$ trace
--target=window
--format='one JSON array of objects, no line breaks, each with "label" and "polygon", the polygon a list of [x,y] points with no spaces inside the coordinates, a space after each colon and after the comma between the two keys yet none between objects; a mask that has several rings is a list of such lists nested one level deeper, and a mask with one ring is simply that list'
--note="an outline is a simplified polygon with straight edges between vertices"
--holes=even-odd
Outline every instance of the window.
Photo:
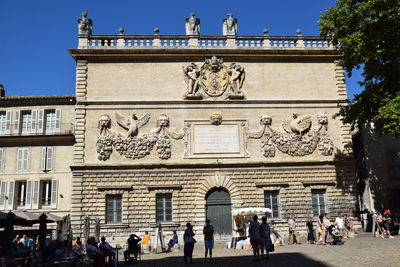
[{"label": "window", "polygon": [[172,221],[172,194],[156,194],[156,221],[159,222],[168,221]]},{"label": "window", "polygon": [[17,153],[17,158],[16,169],[19,173],[20,172],[28,171],[28,167],[29,149],[27,148],[18,148]]},{"label": "window", "polygon": [[43,181],[40,181],[40,205],[43,207],[57,208],[57,204],[58,184],[58,180],[47,180]]},{"label": "window", "polygon": [[107,195],[106,199],[107,205],[106,209],[107,223],[112,224],[121,223],[122,221],[122,195]]},{"label": "window", "polygon": [[6,126],[7,124],[6,113],[5,111],[3,112],[4,111],[0,112],[0,134],[2,135],[6,134]]},{"label": "window", "polygon": [[52,147],[42,147],[41,158],[41,170],[45,172],[50,171],[53,169],[53,165],[54,159],[53,161],[54,153],[54,148]]},{"label": "window", "polygon": [[[47,133],[45,134],[49,134],[60,133],[61,121],[61,109],[45,110],[40,109],[38,110],[27,110],[22,111],[18,110],[14,112],[14,120],[13,133],[18,135],[21,134],[26,135],[37,134],[41,135]],[[8,132],[12,131],[8,129],[8,124],[11,123],[11,115],[13,114],[7,112],[6,115],[5,131]],[[0,134],[2,126],[0,117]]]},{"label": "window", "polygon": [[387,152],[386,154],[387,158],[388,170],[388,175],[389,179],[394,180],[400,180],[400,152]]},{"label": "window", "polygon": [[25,181],[17,181],[16,184],[16,204],[17,208],[25,207],[26,203],[27,189],[26,191],[27,182]]},{"label": "window", "polygon": [[313,216],[318,216],[321,214],[327,213],[326,212],[326,190],[312,190],[312,200]]},{"label": "window", "polygon": [[3,210],[11,210],[15,208],[13,208],[14,198],[14,194],[15,182],[13,181],[0,181],[0,209]]},{"label": "window", "polygon": [[271,213],[267,213],[266,216],[268,218],[278,218],[280,217],[279,204],[279,191],[277,190],[275,191],[264,191],[264,199],[265,207],[271,209],[272,211]]}]

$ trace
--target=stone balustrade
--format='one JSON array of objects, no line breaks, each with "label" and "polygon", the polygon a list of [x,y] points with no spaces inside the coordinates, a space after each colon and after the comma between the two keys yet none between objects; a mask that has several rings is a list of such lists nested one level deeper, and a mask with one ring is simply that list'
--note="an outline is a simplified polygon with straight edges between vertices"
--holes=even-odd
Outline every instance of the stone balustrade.
[{"label": "stone balustrade", "polygon": [[162,47],[163,48],[235,48],[258,49],[311,49],[332,50],[334,49],[330,42],[317,36],[270,36],[266,35],[262,36],[240,36],[206,35],[191,36],[189,35],[160,35],[157,34],[153,35],[78,35],[79,40],[78,49],[102,49],[121,48],[125,49]]}]

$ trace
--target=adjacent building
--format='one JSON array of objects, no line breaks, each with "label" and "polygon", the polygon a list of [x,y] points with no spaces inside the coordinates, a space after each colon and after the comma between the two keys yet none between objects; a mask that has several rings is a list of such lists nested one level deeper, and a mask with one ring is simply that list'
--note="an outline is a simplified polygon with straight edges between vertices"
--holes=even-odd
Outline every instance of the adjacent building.
[{"label": "adjacent building", "polygon": [[45,96],[4,96],[4,88],[2,88],[2,95],[0,99],[0,210],[25,210],[37,213],[44,211],[61,216],[69,214],[71,210],[71,177],[70,166],[72,162],[72,157],[74,141],[74,115],[75,95]]}]

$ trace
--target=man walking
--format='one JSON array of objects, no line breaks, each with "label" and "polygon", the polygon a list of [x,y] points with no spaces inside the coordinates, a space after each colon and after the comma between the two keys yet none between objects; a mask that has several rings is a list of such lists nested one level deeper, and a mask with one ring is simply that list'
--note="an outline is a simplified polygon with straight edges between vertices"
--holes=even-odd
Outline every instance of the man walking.
[{"label": "man walking", "polygon": [[291,238],[293,235],[293,244],[298,243],[296,244],[301,244],[299,238],[298,234],[296,230],[296,223],[295,219],[296,219],[295,215],[291,215],[290,219],[288,221],[288,232],[289,230],[288,239],[288,245],[290,245]]},{"label": "man walking", "polygon": [[254,215],[253,220],[250,224],[249,228],[249,232],[250,242],[253,249],[254,258],[253,261],[256,261],[260,260],[259,242],[260,240],[260,224],[258,221],[258,216],[256,215]]},{"label": "man walking", "polygon": [[210,260],[211,262],[212,258],[212,250],[214,247],[214,240],[213,236],[214,232],[213,225],[212,227],[211,222],[208,218],[206,221],[206,224],[203,229],[204,238],[205,252],[205,257],[207,260],[207,255],[209,250]]}]

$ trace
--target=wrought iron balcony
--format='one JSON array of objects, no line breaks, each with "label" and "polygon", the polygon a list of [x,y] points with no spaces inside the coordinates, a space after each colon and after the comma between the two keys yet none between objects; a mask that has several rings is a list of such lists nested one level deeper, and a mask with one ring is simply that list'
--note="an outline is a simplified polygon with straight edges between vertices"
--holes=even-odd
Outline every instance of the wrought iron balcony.
[{"label": "wrought iron balcony", "polygon": [[[71,123],[61,123],[59,128],[55,128],[33,129],[28,127],[24,128],[23,128],[21,124],[15,125],[17,124],[12,124],[8,125],[0,130],[0,138],[2,137],[19,136],[47,136],[62,135],[73,136],[74,134],[74,125]],[[14,130],[17,129],[19,130]]]}]

